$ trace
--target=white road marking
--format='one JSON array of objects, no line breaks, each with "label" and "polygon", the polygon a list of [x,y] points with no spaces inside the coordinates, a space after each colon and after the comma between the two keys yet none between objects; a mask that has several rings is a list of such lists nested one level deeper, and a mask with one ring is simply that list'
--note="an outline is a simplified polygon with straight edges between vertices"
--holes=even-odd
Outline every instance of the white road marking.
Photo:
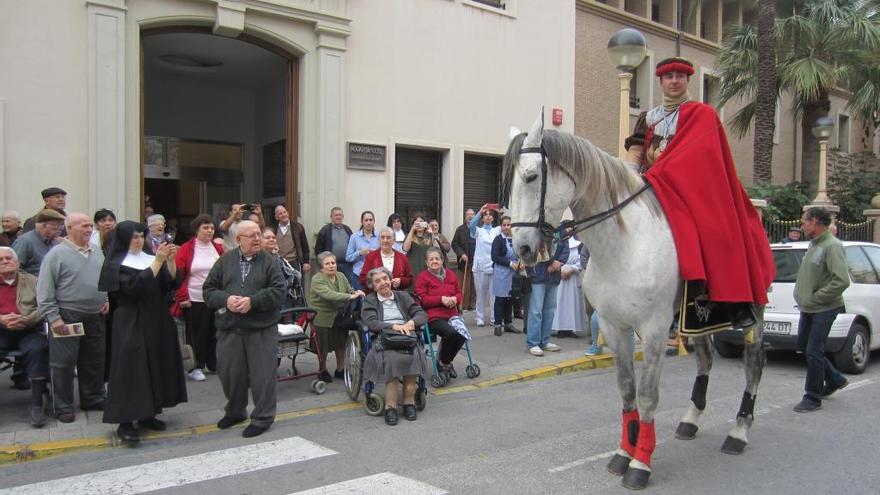
[{"label": "white road marking", "polygon": [[332,455],[336,452],[299,437],[292,437],[284,439],[248,445],[184,457],[171,459],[15,487],[0,490],[0,495],[64,494],[69,495],[119,495],[138,494],[246,473]]},{"label": "white road marking", "polygon": [[872,379],[865,379],[854,382],[850,382],[846,388],[841,389],[836,392],[838,393],[842,393],[846,392],[874,383]]},{"label": "white road marking", "polygon": [[595,461],[611,457],[613,456],[616,450],[610,451],[598,454],[585,458],[577,460],[552,468],[548,469],[548,473],[557,473]]},{"label": "white road marking", "polygon": [[365,495],[395,493],[411,495],[439,495],[448,494],[449,492],[425,483],[391,473],[386,472],[374,475],[345,481],[308,490],[297,492],[290,495]]}]

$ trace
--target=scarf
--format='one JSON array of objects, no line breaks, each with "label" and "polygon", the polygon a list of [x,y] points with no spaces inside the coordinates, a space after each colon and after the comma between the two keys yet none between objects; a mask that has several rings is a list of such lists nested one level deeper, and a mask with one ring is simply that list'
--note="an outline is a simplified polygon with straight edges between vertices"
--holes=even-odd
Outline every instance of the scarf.
[{"label": "scarf", "polygon": [[663,98],[663,107],[669,111],[673,110],[680,105],[685,102],[690,100],[689,92],[686,92],[679,97],[674,99],[668,97],[664,95]]},{"label": "scarf", "polygon": [[429,269],[428,271],[433,275],[438,278],[441,282],[445,281],[446,273],[446,269],[441,266],[440,272],[436,273]]}]

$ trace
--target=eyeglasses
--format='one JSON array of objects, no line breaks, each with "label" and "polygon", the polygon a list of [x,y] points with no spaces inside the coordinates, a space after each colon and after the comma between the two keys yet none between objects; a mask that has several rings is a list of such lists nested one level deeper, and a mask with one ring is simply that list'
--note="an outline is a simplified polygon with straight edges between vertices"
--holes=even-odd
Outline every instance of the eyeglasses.
[{"label": "eyeglasses", "polygon": [[246,239],[252,239],[250,240],[257,239],[261,239],[262,235],[258,232],[250,235],[239,234],[239,237]]}]

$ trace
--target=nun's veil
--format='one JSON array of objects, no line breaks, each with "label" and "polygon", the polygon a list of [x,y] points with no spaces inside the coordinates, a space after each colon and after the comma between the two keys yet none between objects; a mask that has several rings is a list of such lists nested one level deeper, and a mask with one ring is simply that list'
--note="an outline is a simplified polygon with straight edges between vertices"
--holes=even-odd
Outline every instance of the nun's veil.
[{"label": "nun's veil", "polygon": [[147,226],[143,224],[132,221],[124,221],[117,224],[115,230],[111,232],[107,247],[107,253],[103,264],[99,281],[98,288],[101,291],[111,292],[119,289],[119,275],[122,264],[128,254],[131,240],[135,233],[145,234],[147,230]]}]

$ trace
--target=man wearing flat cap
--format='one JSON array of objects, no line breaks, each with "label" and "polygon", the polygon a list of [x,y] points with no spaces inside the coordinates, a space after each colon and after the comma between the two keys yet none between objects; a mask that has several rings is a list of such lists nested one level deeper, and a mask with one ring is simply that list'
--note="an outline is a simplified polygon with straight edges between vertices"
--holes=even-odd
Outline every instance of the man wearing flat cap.
[{"label": "man wearing flat cap", "polygon": [[38,277],[44,256],[59,242],[66,217],[54,209],[42,209],[33,218],[35,222],[35,228],[18,237],[12,246],[19,259],[21,270]]},{"label": "man wearing flat cap", "polygon": [[794,225],[789,228],[787,236],[779,242],[784,243],[798,242],[802,240],[802,233],[798,225]]},{"label": "man wearing flat cap", "polygon": [[[736,328],[752,329],[757,319],[756,306],[767,304],[767,290],[775,275],[775,266],[761,221],[739,180],[722,123],[711,106],[690,99],[688,85],[695,66],[682,57],[672,57],[659,61],[655,72],[663,92],[663,104],[640,115],[631,136],[625,140],[627,166],[644,175],[664,209],[675,242],[682,279],[688,281],[688,298],[712,301],[709,306],[719,319],[729,322]],[[683,332],[689,328],[686,320]]]},{"label": "man wearing flat cap", "polygon": [[[50,209],[56,211],[66,218],[66,213],[64,209],[66,206],[66,198],[67,192],[58,187],[50,187],[40,191],[44,202],[43,209]],[[26,220],[22,229],[24,233],[33,230],[35,227],[37,214]],[[62,236],[66,235],[63,223],[62,225]]]}]

